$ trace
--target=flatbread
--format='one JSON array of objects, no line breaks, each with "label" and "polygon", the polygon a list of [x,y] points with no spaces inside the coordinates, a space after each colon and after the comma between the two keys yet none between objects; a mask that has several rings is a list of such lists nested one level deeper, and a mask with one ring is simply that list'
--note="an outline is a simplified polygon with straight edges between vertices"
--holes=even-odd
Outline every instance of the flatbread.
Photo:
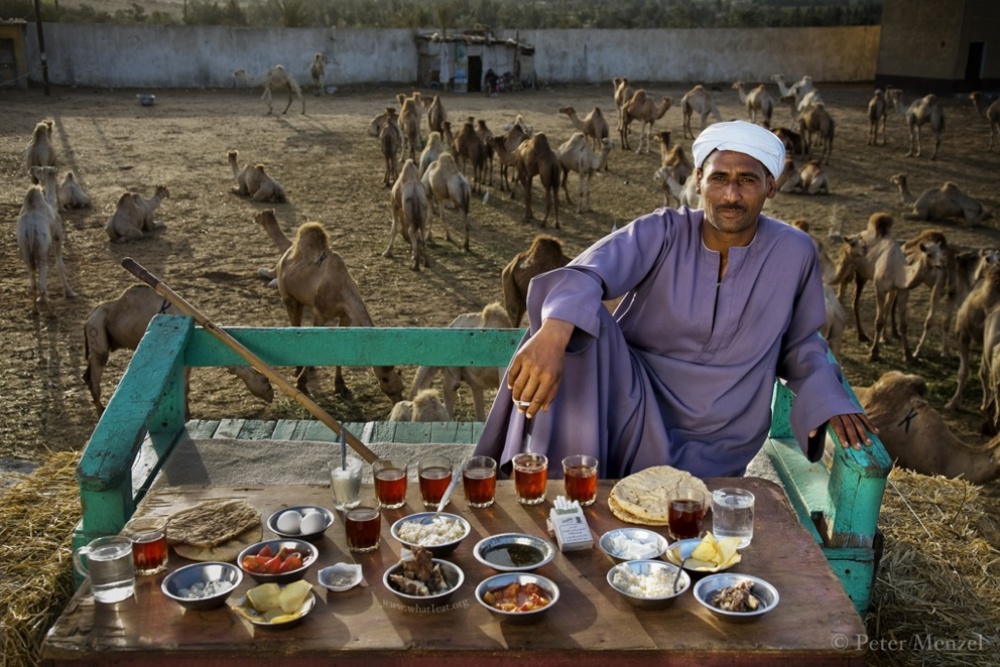
[{"label": "flatbread", "polygon": [[615,484],[609,496],[609,507],[617,517],[629,522],[649,525],[664,526],[669,524],[668,515],[668,504],[671,497],[681,488],[694,488],[703,492],[707,498],[711,496],[704,482],[685,471],[664,465],[651,467],[625,477]]},{"label": "flatbread", "polygon": [[241,552],[248,547],[260,541],[262,536],[262,529],[260,525],[250,529],[235,538],[217,546],[211,547],[202,547],[181,543],[173,544],[174,551],[179,555],[190,560],[201,561],[218,561],[231,562],[236,560]]},{"label": "flatbread", "polygon": [[260,536],[261,522],[259,512],[250,504],[243,500],[215,500],[201,503],[189,509],[178,512],[170,517],[167,527],[167,540],[173,544],[184,544],[196,547],[213,548],[226,543],[255,528]]}]

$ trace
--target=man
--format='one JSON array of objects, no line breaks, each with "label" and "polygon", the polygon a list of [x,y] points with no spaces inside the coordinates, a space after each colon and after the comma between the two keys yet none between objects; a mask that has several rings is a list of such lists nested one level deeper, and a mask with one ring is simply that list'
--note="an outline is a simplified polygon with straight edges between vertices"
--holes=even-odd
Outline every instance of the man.
[{"label": "man", "polygon": [[[871,425],[843,389],[839,367],[827,360],[827,344],[818,334],[826,315],[817,251],[808,235],[761,213],[765,200],[774,196],[784,157],[784,146],[771,132],[747,122],[714,123],[702,132],[692,147],[703,211],[660,209],[605,237],[565,267],[533,278],[528,291],[529,331],[512,361],[475,452],[506,462],[527,445],[557,462],[568,453],[596,455],[603,477],[620,477],[653,465],[669,464],[701,477],[741,475],[768,435],[772,389],[778,376],[796,393],[791,416],[793,431],[812,461],[821,457],[827,422],[846,446],[868,444]],[[625,295],[612,317],[600,302]]]}]

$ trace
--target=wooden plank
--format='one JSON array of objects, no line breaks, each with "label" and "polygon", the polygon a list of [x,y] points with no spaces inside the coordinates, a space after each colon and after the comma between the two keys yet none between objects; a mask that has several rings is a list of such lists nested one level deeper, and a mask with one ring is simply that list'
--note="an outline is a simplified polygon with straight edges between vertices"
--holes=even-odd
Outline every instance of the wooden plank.
[{"label": "wooden plank", "polygon": [[189,420],[185,425],[188,436],[193,439],[209,439],[213,437],[219,425],[220,420]]}]

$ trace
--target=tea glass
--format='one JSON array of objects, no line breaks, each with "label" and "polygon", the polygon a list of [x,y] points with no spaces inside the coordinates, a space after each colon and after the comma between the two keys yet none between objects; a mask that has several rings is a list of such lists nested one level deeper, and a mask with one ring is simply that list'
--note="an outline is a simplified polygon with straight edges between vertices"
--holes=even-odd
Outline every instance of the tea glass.
[{"label": "tea glass", "polygon": [[408,466],[406,461],[393,459],[377,459],[372,466],[376,496],[382,507],[389,509],[396,509],[402,507],[406,502]]},{"label": "tea glass", "polygon": [[564,489],[566,497],[571,501],[578,501],[581,506],[588,506],[594,503],[597,495],[598,463],[597,458],[586,455],[572,455],[566,457],[562,460]]},{"label": "tea glass", "polygon": [[380,546],[381,520],[380,506],[376,503],[372,506],[364,506],[360,505],[348,510],[345,516],[345,529],[348,546],[351,551],[364,553],[375,551]]},{"label": "tea glass", "polygon": [[707,512],[707,499],[704,493],[698,489],[683,487],[673,493],[668,502],[668,517],[670,537],[674,540],[679,540],[700,537],[702,530],[704,517]]},{"label": "tea glass", "polygon": [[546,456],[538,453],[523,452],[513,456],[515,491],[517,499],[521,504],[534,505],[544,502],[547,479],[547,472],[548,460]]},{"label": "tea glass", "polygon": [[125,526],[123,532],[132,542],[133,561],[136,575],[145,576],[157,574],[167,569],[169,548],[166,537],[167,518],[163,517],[140,517],[131,519]]},{"label": "tea glass", "polygon": [[436,508],[453,478],[452,462],[447,458],[440,456],[431,456],[421,460],[418,465],[418,478],[420,495],[425,508]]},{"label": "tea glass", "polygon": [[480,508],[490,507],[494,502],[497,476],[497,462],[491,456],[473,456],[468,459],[463,466],[463,487],[469,507]]}]

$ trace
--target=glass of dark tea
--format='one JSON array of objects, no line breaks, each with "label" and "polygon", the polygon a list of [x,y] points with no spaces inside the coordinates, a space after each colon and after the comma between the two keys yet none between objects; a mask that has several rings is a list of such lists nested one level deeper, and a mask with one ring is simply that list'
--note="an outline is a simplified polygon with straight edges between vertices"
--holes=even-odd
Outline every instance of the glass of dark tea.
[{"label": "glass of dark tea", "polygon": [[547,472],[548,460],[546,456],[538,453],[523,452],[514,456],[512,460],[514,471],[515,492],[517,499],[521,504],[534,505],[544,502],[547,479]]},{"label": "glass of dark tea", "polygon": [[707,510],[707,498],[702,491],[692,488],[680,488],[671,495],[668,507],[669,535],[672,539],[679,540],[699,537],[702,531],[703,520]]},{"label": "glass of dark tea", "polygon": [[378,459],[372,465],[376,496],[382,507],[389,509],[396,509],[401,507],[406,503],[408,465],[405,461],[390,459]]},{"label": "glass of dark tea", "polygon": [[571,501],[578,501],[581,506],[588,506],[594,503],[597,495],[598,463],[597,458],[587,455],[572,455],[562,459],[564,488],[566,497]]},{"label": "glass of dark tea", "polygon": [[497,474],[497,463],[491,456],[473,456],[466,461],[462,469],[464,491],[469,507],[482,508],[491,506],[494,502]]},{"label": "glass of dark tea", "polygon": [[157,574],[166,570],[168,561],[168,546],[166,535],[167,517],[140,517],[131,519],[125,526],[123,532],[133,543],[132,552],[135,574],[142,576]]},{"label": "glass of dark tea", "polygon": [[353,552],[370,552],[378,549],[380,544],[381,522],[381,515],[379,505],[373,506],[358,506],[349,510],[345,516],[345,529],[348,546]]},{"label": "glass of dark tea", "polygon": [[437,456],[431,456],[421,460],[418,465],[418,471],[419,489],[422,501],[426,508],[436,508],[440,502],[452,479],[453,474],[451,461],[445,457]]}]

